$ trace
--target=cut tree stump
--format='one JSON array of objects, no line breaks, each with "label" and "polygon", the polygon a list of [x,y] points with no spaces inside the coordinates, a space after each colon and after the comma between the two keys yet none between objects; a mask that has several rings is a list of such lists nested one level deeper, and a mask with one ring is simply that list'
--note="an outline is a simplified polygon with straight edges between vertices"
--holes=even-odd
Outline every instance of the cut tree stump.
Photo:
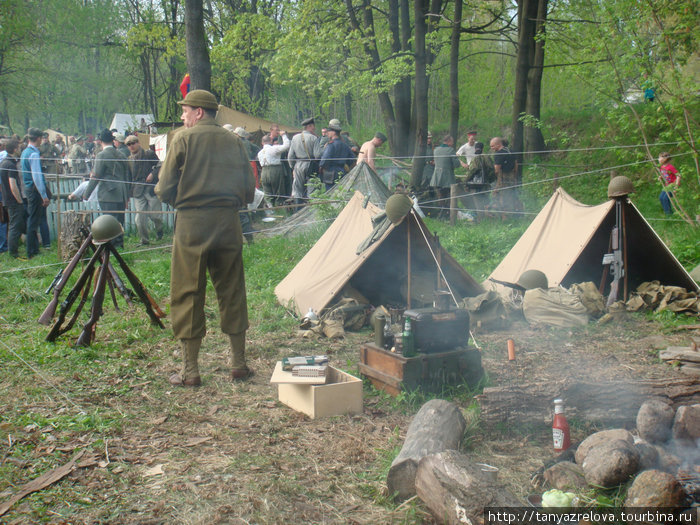
[{"label": "cut tree stump", "polygon": [[479,467],[466,456],[453,450],[423,457],[419,464],[415,482],[417,495],[429,509],[439,523],[453,524],[476,523],[484,523],[484,507],[524,507],[525,505],[501,485],[485,476]]},{"label": "cut tree stump", "polygon": [[514,423],[551,422],[553,398],[560,397],[565,400],[567,417],[619,426],[635,425],[637,413],[642,403],[651,396],[666,399],[675,408],[682,405],[690,405],[700,403],[700,384],[695,377],[682,379],[646,380],[630,382],[578,382],[572,379],[517,385],[484,388],[483,393],[475,397],[481,405],[481,421],[488,424],[503,422]]},{"label": "cut tree stump", "polygon": [[387,485],[389,494],[397,493],[396,500],[403,501],[415,495],[415,478],[419,461],[425,456],[448,450],[459,448],[466,426],[466,422],[458,407],[454,404],[444,400],[434,399],[425,403],[414,417],[408,429],[403,447],[392,463],[387,478]]}]

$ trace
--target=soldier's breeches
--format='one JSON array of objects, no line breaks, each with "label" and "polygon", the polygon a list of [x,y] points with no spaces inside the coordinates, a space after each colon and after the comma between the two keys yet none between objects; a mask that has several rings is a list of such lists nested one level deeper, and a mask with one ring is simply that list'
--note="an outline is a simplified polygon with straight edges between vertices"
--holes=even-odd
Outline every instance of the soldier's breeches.
[{"label": "soldier's breeches", "polygon": [[248,327],[248,320],[242,250],[242,236],[238,213],[235,208],[215,208],[179,210],[177,214],[172,254],[171,281],[171,316],[174,335],[179,339],[202,338],[206,332],[204,306],[208,271],[217,295],[221,328],[224,333],[233,334],[244,332]]}]

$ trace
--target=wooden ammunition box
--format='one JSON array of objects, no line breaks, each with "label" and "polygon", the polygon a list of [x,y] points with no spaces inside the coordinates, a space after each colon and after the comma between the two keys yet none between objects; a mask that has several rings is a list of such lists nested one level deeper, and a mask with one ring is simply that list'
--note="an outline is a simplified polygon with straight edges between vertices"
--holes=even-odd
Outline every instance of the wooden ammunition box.
[{"label": "wooden ammunition box", "polygon": [[480,351],[463,347],[444,352],[418,355],[414,357],[408,357],[382,349],[370,342],[361,346],[359,368],[361,373],[369,378],[375,387],[396,397],[401,391],[410,391],[418,389],[428,392],[441,392],[445,386],[454,386],[466,383],[471,387],[475,387],[483,376]]}]

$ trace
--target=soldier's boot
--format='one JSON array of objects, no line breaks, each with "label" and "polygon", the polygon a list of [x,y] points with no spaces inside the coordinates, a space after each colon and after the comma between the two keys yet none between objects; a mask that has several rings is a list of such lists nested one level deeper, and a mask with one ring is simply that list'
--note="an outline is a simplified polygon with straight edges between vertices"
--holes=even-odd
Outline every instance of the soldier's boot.
[{"label": "soldier's boot", "polygon": [[196,338],[192,339],[180,339],[183,360],[182,369],[179,374],[173,374],[169,379],[170,384],[177,386],[201,386],[201,381],[198,366],[198,356],[201,345],[201,338]]},{"label": "soldier's boot", "polygon": [[247,367],[245,356],[245,337],[246,333],[245,331],[238,334],[229,334],[231,353],[232,366],[231,377],[232,381],[244,380],[253,375],[253,371]]}]

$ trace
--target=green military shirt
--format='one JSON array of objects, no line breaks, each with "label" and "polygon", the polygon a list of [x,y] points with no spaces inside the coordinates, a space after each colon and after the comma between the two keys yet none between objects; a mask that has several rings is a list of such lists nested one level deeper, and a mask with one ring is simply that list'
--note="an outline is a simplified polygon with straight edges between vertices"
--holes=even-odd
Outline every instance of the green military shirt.
[{"label": "green military shirt", "polygon": [[166,157],[159,173],[159,180],[154,191],[161,201],[171,205],[177,209],[216,207],[232,207],[240,208],[254,199],[255,181],[248,157],[248,152],[240,139],[220,126],[211,117],[205,117],[192,127],[179,130],[168,145]]},{"label": "green military shirt", "polygon": [[94,177],[90,181],[86,190],[84,198],[87,199],[92,193],[97,185],[98,197],[98,201],[103,202],[127,203],[129,196],[129,189],[128,184],[130,177],[126,159],[112,146],[107,146],[95,157]]}]

